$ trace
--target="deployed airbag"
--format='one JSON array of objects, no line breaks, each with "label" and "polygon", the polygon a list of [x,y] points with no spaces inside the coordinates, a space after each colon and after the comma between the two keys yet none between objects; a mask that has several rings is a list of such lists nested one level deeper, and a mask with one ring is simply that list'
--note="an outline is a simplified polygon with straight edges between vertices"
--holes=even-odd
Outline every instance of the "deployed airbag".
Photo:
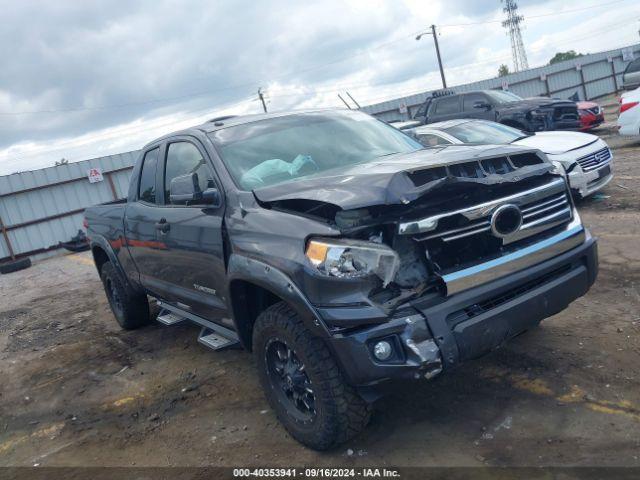
[{"label": "deployed airbag", "polygon": [[275,178],[282,179],[294,178],[303,174],[308,174],[319,170],[318,166],[309,155],[298,155],[291,163],[280,159],[272,159],[264,161],[249,170],[243,174],[240,180],[242,187],[249,190],[263,186]]}]

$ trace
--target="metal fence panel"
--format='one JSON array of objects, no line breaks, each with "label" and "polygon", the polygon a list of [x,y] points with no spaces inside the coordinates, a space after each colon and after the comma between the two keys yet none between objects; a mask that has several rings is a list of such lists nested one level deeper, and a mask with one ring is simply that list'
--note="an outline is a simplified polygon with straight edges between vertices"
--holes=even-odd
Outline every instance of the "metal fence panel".
[{"label": "metal fence panel", "polygon": [[[137,158],[138,152],[134,151],[69,164],[13,174],[0,177],[0,217],[3,227],[0,239],[0,259],[16,255],[23,255],[46,251],[75,235],[82,226],[83,210],[90,206],[126,197],[131,169]],[[88,178],[88,171],[92,168],[101,168],[104,181],[91,183]]]}]

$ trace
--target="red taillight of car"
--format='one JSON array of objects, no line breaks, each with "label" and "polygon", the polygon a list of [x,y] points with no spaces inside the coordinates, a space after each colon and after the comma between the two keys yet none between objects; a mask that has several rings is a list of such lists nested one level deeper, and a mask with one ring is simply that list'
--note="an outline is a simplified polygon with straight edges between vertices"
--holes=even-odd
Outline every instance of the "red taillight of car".
[{"label": "red taillight of car", "polygon": [[640,102],[630,102],[628,103],[622,103],[620,107],[620,113],[622,113],[638,105]]}]

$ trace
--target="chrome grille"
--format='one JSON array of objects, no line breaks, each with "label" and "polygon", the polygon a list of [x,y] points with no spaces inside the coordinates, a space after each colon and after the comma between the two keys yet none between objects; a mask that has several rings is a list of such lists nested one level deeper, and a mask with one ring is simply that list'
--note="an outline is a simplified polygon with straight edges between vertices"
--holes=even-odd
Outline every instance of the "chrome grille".
[{"label": "chrome grille", "polygon": [[611,152],[608,147],[604,148],[591,154],[582,157],[576,160],[578,163],[585,172],[591,171],[599,168],[609,163],[612,157]]},{"label": "chrome grille", "polygon": [[[530,236],[568,221],[572,218],[570,202],[563,183],[550,184],[549,188],[527,198],[523,194],[523,201],[518,203],[522,213],[523,221],[519,231],[503,239],[504,245]],[[426,235],[413,237],[418,241],[439,240],[450,242],[491,231],[491,215],[495,208],[484,209],[484,214],[465,223],[451,228],[437,228]],[[460,212],[451,212],[451,217],[456,216]],[[515,198],[506,199],[513,203]],[[446,218],[448,214],[444,214],[441,218]]]},{"label": "chrome grille", "polygon": [[[568,221],[571,217],[570,205],[566,193],[562,193],[542,200],[529,203],[524,205],[522,209],[523,221],[520,231],[513,235],[519,239],[536,233],[541,227],[550,228],[551,224],[556,224]],[[425,236],[416,238],[420,241],[429,240],[438,238],[448,242],[490,231],[491,227],[490,222],[490,215],[485,218],[471,223],[463,227],[441,231]],[[515,239],[508,239],[511,243]]]}]

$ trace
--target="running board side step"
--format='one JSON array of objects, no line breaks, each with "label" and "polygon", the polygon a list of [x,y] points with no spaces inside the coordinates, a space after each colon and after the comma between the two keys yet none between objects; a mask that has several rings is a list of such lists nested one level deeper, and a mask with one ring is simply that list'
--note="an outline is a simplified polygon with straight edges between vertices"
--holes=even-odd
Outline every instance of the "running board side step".
[{"label": "running board side step", "polygon": [[157,316],[157,321],[165,325],[173,325],[184,322],[186,318],[178,315],[164,308]]},{"label": "running board side step", "polygon": [[214,331],[203,326],[198,338],[198,342],[214,350],[219,350],[230,347],[234,346],[239,345],[239,340],[226,337]]},{"label": "running board side step", "polygon": [[236,332],[228,328],[222,326],[174,306],[161,301],[157,299],[157,304],[162,309],[157,318],[160,322],[166,325],[173,325],[187,320],[203,327],[198,338],[198,342],[214,350],[233,347],[239,345],[239,338]]}]

